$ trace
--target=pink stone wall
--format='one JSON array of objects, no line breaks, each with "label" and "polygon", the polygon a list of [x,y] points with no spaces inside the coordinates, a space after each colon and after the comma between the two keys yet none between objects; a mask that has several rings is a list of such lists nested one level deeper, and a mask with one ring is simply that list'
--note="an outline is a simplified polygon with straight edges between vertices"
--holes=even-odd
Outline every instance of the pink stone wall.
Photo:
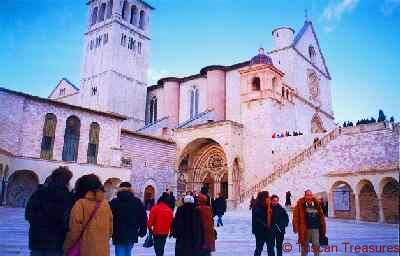
[{"label": "pink stone wall", "polygon": [[208,89],[207,98],[208,109],[214,109],[215,117],[215,121],[225,120],[225,108],[226,104],[225,93],[226,80],[225,71],[219,70],[211,70],[207,72],[207,91]]},{"label": "pink stone wall", "polygon": [[168,125],[170,129],[174,128],[178,125],[179,119],[179,102],[180,94],[179,83],[174,81],[166,81],[164,84],[164,102],[163,100],[164,105],[159,107],[163,107],[165,115],[169,117],[168,120]]}]

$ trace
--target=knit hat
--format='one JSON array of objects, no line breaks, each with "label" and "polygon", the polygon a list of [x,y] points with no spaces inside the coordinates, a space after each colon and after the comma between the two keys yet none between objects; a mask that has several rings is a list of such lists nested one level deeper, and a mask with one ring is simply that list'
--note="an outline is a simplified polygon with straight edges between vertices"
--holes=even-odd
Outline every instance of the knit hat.
[{"label": "knit hat", "polygon": [[194,200],[195,201],[193,196],[188,195],[184,197],[183,202],[186,203],[190,203],[194,204]]},{"label": "knit hat", "polygon": [[131,188],[132,187],[131,183],[127,182],[121,182],[119,186],[121,188]]}]

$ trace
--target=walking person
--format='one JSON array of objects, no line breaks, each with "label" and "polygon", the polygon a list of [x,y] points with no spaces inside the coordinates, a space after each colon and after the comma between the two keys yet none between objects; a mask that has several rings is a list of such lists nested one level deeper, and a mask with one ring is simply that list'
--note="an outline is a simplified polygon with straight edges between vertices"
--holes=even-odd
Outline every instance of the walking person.
[{"label": "walking person", "polygon": [[113,223],[113,216],[108,202],[104,196],[104,190],[100,179],[94,174],[89,174],[83,176],[77,180],[75,188],[76,196],[77,200],[72,209],[69,220],[69,230],[64,245],[64,250],[66,253],[76,248],[76,244],[79,240],[80,245],[79,249],[80,255],[89,256],[107,256],[110,254],[109,249],[109,241],[112,235]]},{"label": "walking person", "polygon": [[287,191],[286,194],[285,206],[288,207],[292,206],[291,205],[291,192],[289,191]]},{"label": "walking person", "polygon": [[313,195],[312,190],[306,190],[304,197],[298,200],[293,212],[293,231],[298,234],[298,242],[301,246],[301,255],[303,256],[307,255],[310,250],[309,243],[313,244],[311,250],[313,251],[315,256],[319,256],[320,246],[320,237],[325,237],[326,231],[326,224],[324,214],[321,206],[317,199]]},{"label": "walking person", "polygon": [[267,247],[268,256],[274,256],[274,252],[273,237],[271,228],[272,216],[272,211],[270,205],[269,193],[266,191],[262,191],[258,193],[256,200],[255,206],[252,212],[252,232],[255,236],[256,240],[256,248],[253,256],[261,256],[263,249],[265,243]]},{"label": "walking person", "polygon": [[115,246],[115,256],[131,256],[133,245],[138,242],[138,236],[143,237],[147,234],[147,215],[144,206],[140,200],[136,197],[134,195],[129,182],[122,182],[119,187],[119,190],[116,197],[109,203],[113,214],[113,232],[112,239]]},{"label": "walking person", "polygon": [[279,198],[276,194],[271,196],[272,224],[271,222],[272,227],[273,241],[275,244],[276,249],[277,253],[277,256],[282,256],[282,247],[284,239],[285,232],[285,228],[287,227],[289,222],[289,218],[287,213],[285,209],[279,204]]},{"label": "walking person", "polygon": [[253,195],[250,201],[249,208],[249,210],[253,210],[254,209],[256,200],[255,199]]},{"label": "walking person", "polygon": [[225,199],[221,193],[219,193],[219,197],[213,201],[213,211],[215,216],[217,216],[217,227],[222,226],[223,226],[222,217],[226,211],[227,207],[226,199]]},{"label": "walking person", "polygon": [[195,255],[202,256],[210,256],[211,252],[215,251],[215,245],[216,233],[214,229],[214,225],[211,207],[207,204],[209,199],[205,194],[199,193],[198,197],[198,201],[199,205],[197,207],[198,211],[199,211],[202,228],[202,237],[199,252]]},{"label": "walking person", "polygon": [[154,239],[154,248],[156,256],[164,256],[164,251],[166,240],[170,232],[171,227],[173,219],[173,212],[168,204],[170,199],[169,193],[164,192],[158,201],[157,205],[156,205],[151,209],[147,225],[149,232],[152,232]]},{"label": "walking person", "polygon": [[176,238],[175,251],[175,256],[186,256],[195,255],[200,249],[202,238],[203,237],[202,228],[199,211],[195,208],[193,195],[186,195],[183,199],[183,206],[178,207],[172,226],[172,235]]},{"label": "walking person", "polygon": [[73,196],[68,189],[70,181],[73,175],[71,171],[65,167],[59,167],[52,172],[48,179],[48,183],[33,193],[28,202],[25,211],[25,217],[29,224],[29,247],[31,251],[31,256],[59,256],[63,255],[63,245],[68,228],[68,224],[67,217],[73,204]]}]

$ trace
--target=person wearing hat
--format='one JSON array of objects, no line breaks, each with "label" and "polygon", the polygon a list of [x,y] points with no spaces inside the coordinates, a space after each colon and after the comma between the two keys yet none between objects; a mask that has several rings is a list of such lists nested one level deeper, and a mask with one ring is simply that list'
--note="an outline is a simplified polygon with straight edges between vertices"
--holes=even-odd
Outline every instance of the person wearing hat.
[{"label": "person wearing hat", "polygon": [[138,236],[143,237],[146,235],[147,231],[146,225],[147,221],[147,216],[143,203],[136,197],[135,197],[129,182],[122,182],[119,187],[119,190],[116,197],[109,203],[113,214],[113,231],[112,240],[115,247],[115,256],[130,256],[134,243],[138,243]]},{"label": "person wearing hat", "polygon": [[201,242],[202,236],[202,229],[199,212],[196,208],[194,203],[195,201],[194,197],[190,195],[186,195],[183,199],[183,205],[178,208],[175,217],[173,221],[171,235],[176,238],[175,251],[175,256],[182,256],[195,255],[200,249]]}]

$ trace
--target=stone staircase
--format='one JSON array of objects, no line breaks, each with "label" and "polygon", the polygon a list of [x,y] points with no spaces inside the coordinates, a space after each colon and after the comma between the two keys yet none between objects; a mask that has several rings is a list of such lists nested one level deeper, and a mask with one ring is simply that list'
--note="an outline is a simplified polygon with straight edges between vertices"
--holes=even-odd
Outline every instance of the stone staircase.
[{"label": "stone staircase", "polygon": [[240,203],[242,203],[251,196],[259,192],[265,188],[269,184],[280,178],[283,175],[303,162],[311,157],[314,153],[318,152],[332,141],[336,139],[341,133],[340,128],[336,128],[331,131],[318,140],[318,142],[314,143],[308,147],[304,150],[292,157],[286,162],[282,164],[275,165],[272,170],[271,174],[270,174],[262,179],[257,183],[253,185],[248,189],[240,195]]}]

